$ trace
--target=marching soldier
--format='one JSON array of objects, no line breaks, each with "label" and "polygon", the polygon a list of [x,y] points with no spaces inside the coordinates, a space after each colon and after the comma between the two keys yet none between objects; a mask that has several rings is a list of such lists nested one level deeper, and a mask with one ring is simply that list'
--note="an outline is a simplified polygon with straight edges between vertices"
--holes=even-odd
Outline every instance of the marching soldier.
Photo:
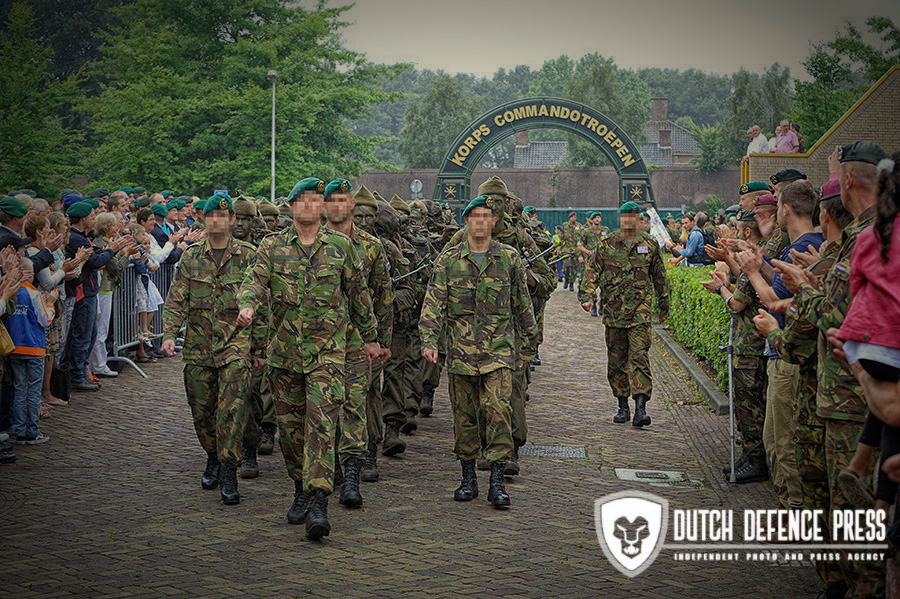
[{"label": "marching soldier", "polygon": [[[609,229],[602,224],[602,216],[600,212],[595,211],[588,214],[588,226],[583,231],[577,247],[578,251],[583,255],[586,261],[592,257],[601,241],[606,239],[609,235]],[[591,316],[595,317],[598,316],[598,311],[596,299],[591,307]],[[599,311],[602,315],[602,302]]]},{"label": "marching soldier", "polygon": [[570,257],[565,260],[564,271],[564,288],[573,291],[578,272],[579,260],[577,247],[581,234],[582,227],[578,224],[576,212],[572,211],[569,215],[567,222],[562,225],[562,253]]},{"label": "marching soldier", "polygon": [[642,427],[652,422],[645,409],[652,393],[652,381],[648,354],[651,342],[651,317],[652,295],[655,289],[658,302],[660,323],[668,317],[669,307],[668,289],[665,268],[658,244],[652,237],[641,229],[638,204],[627,202],[619,208],[620,230],[601,242],[593,258],[588,261],[579,289],[583,310],[590,311],[598,286],[601,290],[604,309],[605,338],[608,350],[608,380],[620,406],[613,422],[624,423],[630,416],[628,398],[632,395],[635,401],[634,427]]}]

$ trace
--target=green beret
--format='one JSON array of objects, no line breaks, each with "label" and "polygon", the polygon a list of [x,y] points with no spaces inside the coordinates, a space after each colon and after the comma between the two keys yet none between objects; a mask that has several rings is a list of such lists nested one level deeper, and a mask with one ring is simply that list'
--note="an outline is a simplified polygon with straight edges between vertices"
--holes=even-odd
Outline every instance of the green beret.
[{"label": "green beret", "polygon": [[134,189],[130,187],[123,187],[118,190],[118,191],[122,191],[126,193],[127,194],[132,194],[134,193]]},{"label": "green beret", "polygon": [[180,199],[176,199],[174,202],[176,206],[176,209],[179,210],[183,209],[187,204],[188,203],[184,200]]},{"label": "green beret", "polygon": [[83,200],[83,202],[90,206],[92,210],[98,208],[100,204],[101,203],[97,200],[93,198],[87,198]]},{"label": "green beret", "polygon": [[133,193],[137,194],[146,193],[146,188],[142,187],[136,187],[134,188],[133,189]]},{"label": "green beret", "polygon": [[163,190],[163,191],[159,193],[162,195],[163,199],[167,199],[171,196],[174,195],[174,192],[170,190]]},{"label": "green beret", "polygon": [[277,217],[279,215],[279,211],[277,207],[273,204],[267,200],[261,202],[257,207],[258,211],[261,216],[273,216]]},{"label": "green beret", "polygon": [[324,195],[326,199],[333,193],[336,192],[344,193],[349,192],[352,188],[352,186],[348,180],[338,178],[340,179],[335,179],[328,183],[324,191]]},{"label": "green beret", "polygon": [[535,212],[535,207],[533,206],[525,206],[523,210],[524,213],[529,214]]},{"label": "green beret", "polygon": [[232,201],[232,208],[236,215],[255,217],[258,213],[256,204],[241,194]]},{"label": "green beret", "polygon": [[635,203],[630,201],[626,202],[619,207],[617,211],[618,214],[629,213],[640,213],[641,211],[640,207]]},{"label": "green beret", "polygon": [[290,193],[287,197],[287,202],[291,202],[302,193],[309,191],[324,195],[325,189],[325,183],[320,179],[313,177],[308,177],[298,182],[292,189]]},{"label": "green beret", "polygon": [[389,205],[396,210],[403,213],[407,216],[411,214],[411,210],[408,204],[398,195],[394,194],[390,200]]},{"label": "green beret", "polygon": [[788,169],[783,169],[770,176],[770,180],[773,185],[775,185],[781,182],[789,182],[798,180],[802,180],[807,178],[806,174],[794,168],[786,168]]},{"label": "green beret", "polygon": [[141,208],[146,207],[150,205],[150,201],[149,197],[145,197],[137,199],[134,202],[134,207],[137,208]]},{"label": "green beret", "polygon": [[378,207],[376,200],[372,193],[363,184],[361,186],[354,196],[356,206],[364,206],[376,211]]},{"label": "green beret", "polygon": [[499,195],[505,197],[509,195],[508,189],[505,183],[498,176],[492,176],[478,187],[478,193],[485,195]]},{"label": "green beret", "polygon": [[227,194],[216,194],[207,199],[203,211],[203,216],[214,210],[224,210],[231,209],[233,205],[232,199]]},{"label": "green beret", "polygon": [[448,202],[444,202],[441,204],[441,208],[444,209],[450,208],[450,203]]},{"label": "green beret", "polygon": [[840,162],[858,161],[877,165],[881,159],[885,157],[886,153],[880,145],[872,142],[859,141],[855,141],[841,147],[838,152],[838,158]]},{"label": "green beret", "polygon": [[171,199],[163,205],[169,210],[177,209],[177,204],[175,199]]},{"label": "green beret", "polygon": [[20,200],[12,196],[8,196],[0,200],[0,210],[13,217],[24,217],[28,210],[25,204]]},{"label": "green beret", "polygon": [[771,191],[770,186],[766,182],[762,181],[752,181],[747,183],[742,184],[739,189],[739,195],[744,195],[752,192],[761,191]]},{"label": "green beret", "polygon": [[150,208],[153,214],[162,217],[166,217],[170,209],[164,204],[153,204]]},{"label": "green beret", "polygon": [[81,202],[78,202],[70,206],[66,212],[67,215],[74,218],[82,218],[88,216],[93,210],[86,200]]},{"label": "green beret", "polygon": [[88,197],[93,198],[98,198],[103,196],[107,196],[111,193],[107,189],[103,188],[96,188],[88,194]]},{"label": "green beret", "polygon": [[477,207],[483,206],[488,208],[494,210],[495,203],[494,199],[490,197],[486,194],[482,194],[470,201],[466,208],[462,212],[462,217],[465,219],[469,212],[473,209]]},{"label": "green beret", "polygon": [[202,214],[204,208],[207,201],[198,199],[198,200],[194,201],[192,205],[195,210],[198,211]]},{"label": "green beret", "polygon": [[287,203],[283,203],[278,207],[279,215],[284,216],[289,218],[293,218],[293,214],[290,205]]}]

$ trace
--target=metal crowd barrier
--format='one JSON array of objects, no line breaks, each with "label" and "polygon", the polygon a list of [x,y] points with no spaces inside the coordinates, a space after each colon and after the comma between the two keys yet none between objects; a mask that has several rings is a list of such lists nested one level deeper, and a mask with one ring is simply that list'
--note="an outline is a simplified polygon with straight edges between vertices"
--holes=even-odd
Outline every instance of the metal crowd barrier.
[{"label": "metal crowd barrier", "polygon": [[[142,342],[138,337],[140,332],[139,317],[135,311],[137,296],[136,288],[139,276],[134,267],[129,263],[122,273],[120,285],[114,290],[111,313],[113,344],[112,355],[107,359],[113,361],[122,361],[135,368],[142,377],[148,378],[139,366],[124,354],[125,350],[136,346]],[[177,265],[161,264],[157,270],[150,274],[150,278],[157,287],[162,298],[166,298],[176,272]],[[163,325],[162,316],[163,306],[159,306],[150,323],[153,338],[161,338],[163,334]]]}]

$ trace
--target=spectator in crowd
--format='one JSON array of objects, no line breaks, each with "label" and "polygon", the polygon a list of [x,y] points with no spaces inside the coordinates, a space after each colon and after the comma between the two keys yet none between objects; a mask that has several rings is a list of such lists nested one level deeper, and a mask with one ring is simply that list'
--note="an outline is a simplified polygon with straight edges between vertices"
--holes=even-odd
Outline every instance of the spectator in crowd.
[{"label": "spectator in crowd", "polygon": [[135,280],[136,301],[134,311],[138,316],[140,331],[138,335],[137,361],[142,363],[153,362],[157,361],[156,357],[148,354],[144,346],[149,344],[154,335],[151,326],[152,317],[164,301],[157,287],[150,278],[150,274],[159,268],[159,263],[152,257],[152,236],[138,225],[131,225],[130,231],[139,249],[138,253],[132,257],[131,262],[137,275]]},{"label": "spectator in crowd", "polygon": [[185,231],[179,231],[171,235],[164,235],[157,219],[164,218],[168,213],[168,208],[163,204],[154,204],[149,208],[143,208],[137,212],[137,221],[152,238],[150,242],[152,257],[159,263],[173,264],[178,262],[183,252],[187,248],[187,244],[182,242]]},{"label": "spectator in crowd", "polygon": [[770,151],[774,153],[783,154],[790,154],[799,152],[799,141],[797,136],[791,128],[788,120],[782,120],[774,138],[774,142],[770,142]]},{"label": "spectator in crowd", "polygon": [[800,133],[800,125],[796,123],[792,123],[791,128],[797,137],[799,146],[798,149],[798,153],[805,153],[806,149],[804,137]]},{"label": "spectator in crowd", "polygon": [[[114,378],[119,374],[110,369],[107,363],[107,354],[106,343],[109,331],[113,294],[120,281],[121,274],[127,264],[129,254],[119,254],[107,263],[100,275],[98,291],[96,335],[96,340],[89,356],[90,372],[99,377]],[[119,214],[111,212],[97,215],[94,225],[94,245],[97,250],[102,250],[108,248],[111,240],[120,234],[124,222]]]},{"label": "spectator in crowd", "polygon": [[753,125],[748,131],[747,133],[749,141],[745,155],[742,160],[746,161],[749,160],[749,155],[753,153],[769,153],[769,144],[768,140],[764,134],[762,134],[761,129],[759,125]]},{"label": "spectator in crowd", "polygon": [[666,243],[666,247],[675,257],[669,260],[671,264],[678,264],[684,261],[688,266],[695,267],[712,263],[705,250],[707,242],[703,229],[709,222],[708,216],[703,212],[698,212],[696,216],[690,213],[686,214],[682,217],[682,231],[688,231],[687,243],[682,246],[670,241]]}]

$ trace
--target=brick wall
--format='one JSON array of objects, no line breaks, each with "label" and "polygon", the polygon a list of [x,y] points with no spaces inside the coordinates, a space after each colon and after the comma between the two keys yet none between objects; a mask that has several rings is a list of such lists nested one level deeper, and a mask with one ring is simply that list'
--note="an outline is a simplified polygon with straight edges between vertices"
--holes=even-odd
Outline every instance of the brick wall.
[{"label": "brick wall", "polygon": [[767,180],[770,175],[784,168],[796,168],[806,173],[813,184],[820,185],[829,179],[827,158],[837,145],[843,145],[856,140],[872,141],[879,144],[890,153],[897,151],[900,140],[900,67],[893,67],[883,79],[872,88],[864,99],[852,108],[836,128],[825,135],[821,141],[808,154],[757,156],[750,157],[750,180]]}]

